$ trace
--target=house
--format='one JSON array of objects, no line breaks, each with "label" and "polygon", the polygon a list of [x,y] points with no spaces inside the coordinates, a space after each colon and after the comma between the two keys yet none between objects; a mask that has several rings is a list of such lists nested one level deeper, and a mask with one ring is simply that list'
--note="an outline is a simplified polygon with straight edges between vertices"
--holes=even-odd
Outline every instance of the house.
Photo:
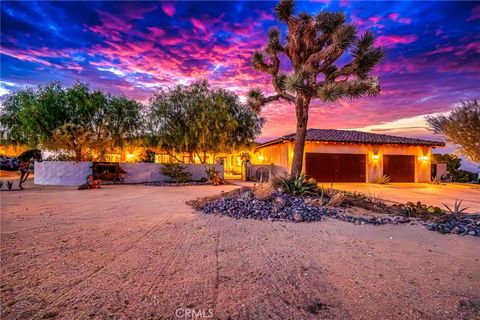
[{"label": "house", "polygon": [[[446,146],[443,142],[434,141],[347,130],[319,129],[307,129],[303,166],[303,172],[308,176],[314,178],[320,182],[374,182],[383,175],[389,176],[392,182],[431,182],[431,148]],[[273,164],[289,169],[292,163],[295,134],[291,134],[260,144],[255,149],[256,159],[262,164]]]}]

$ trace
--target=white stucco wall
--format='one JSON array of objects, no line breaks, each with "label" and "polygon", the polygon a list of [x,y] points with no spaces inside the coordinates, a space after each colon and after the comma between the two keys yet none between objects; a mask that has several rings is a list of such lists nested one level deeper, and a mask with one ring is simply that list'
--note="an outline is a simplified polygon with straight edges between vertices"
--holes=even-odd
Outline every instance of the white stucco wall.
[{"label": "white stucco wall", "polygon": [[[53,161],[35,162],[35,172],[34,183],[41,185],[51,185],[78,186],[86,182],[86,177],[92,173],[92,162]],[[162,164],[152,163],[120,163],[121,168],[127,172],[124,176],[126,183],[138,183],[162,181],[166,181],[168,179],[160,173]],[[192,180],[196,181],[207,177],[204,164],[186,164],[186,170],[192,173]],[[217,165],[216,167],[219,171],[222,178],[224,177],[224,170],[223,166]]]},{"label": "white stucco wall", "polygon": [[61,161],[44,161],[40,162],[35,162],[34,167],[35,174],[34,175],[34,183],[40,185],[53,185],[74,186],[78,186],[86,182],[86,177],[92,173],[92,162],[83,162]]}]

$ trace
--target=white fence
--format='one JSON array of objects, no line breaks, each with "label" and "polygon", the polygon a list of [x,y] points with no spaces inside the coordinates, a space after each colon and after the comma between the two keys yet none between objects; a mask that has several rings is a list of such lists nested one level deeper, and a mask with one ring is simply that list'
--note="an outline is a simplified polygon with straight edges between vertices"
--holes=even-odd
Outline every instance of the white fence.
[{"label": "white fence", "polygon": [[[55,161],[44,161],[40,162],[35,162],[35,168],[34,183],[40,185],[50,185],[77,186],[85,183],[86,177],[92,173],[92,162]],[[125,183],[139,183],[163,181],[167,181],[169,179],[162,175],[160,171],[163,164],[155,163],[120,163],[120,167],[128,173],[124,175]],[[185,164],[186,170],[192,174],[192,180],[197,181],[207,177],[205,170],[205,165],[201,164]],[[224,168],[220,165],[215,166],[219,172],[219,174],[223,179],[224,173]]]}]

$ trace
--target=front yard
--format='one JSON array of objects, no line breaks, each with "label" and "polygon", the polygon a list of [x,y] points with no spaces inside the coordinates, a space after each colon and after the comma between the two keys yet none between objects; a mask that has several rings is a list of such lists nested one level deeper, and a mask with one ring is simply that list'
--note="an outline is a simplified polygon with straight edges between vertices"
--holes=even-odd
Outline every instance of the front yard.
[{"label": "front yard", "polygon": [[480,296],[479,239],[431,232],[417,225],[360,226],[328,218],[319,222],[297,223],[279,221],[239,220],[221,216],[196,213],[184,201],[233,190],[236,186],[219,186],[157,187],[137,185],[106,186],[98,190],[78,191],[71,188],[41,187],[29,185],[24,192],[1,192],[1,241],[1,301],[2,319],[59,318],[125,318],[154,319],[183,317],[192,310],[217,318],[252,319],[316,319],[320,318],[353,319],[456,319],[478,317]]}]

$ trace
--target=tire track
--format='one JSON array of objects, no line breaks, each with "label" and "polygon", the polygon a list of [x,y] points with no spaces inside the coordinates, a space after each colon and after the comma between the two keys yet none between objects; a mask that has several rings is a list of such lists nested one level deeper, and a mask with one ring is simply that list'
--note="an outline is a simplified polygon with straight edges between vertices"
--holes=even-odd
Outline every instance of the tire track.
[{"label": "tire track", "polygon": [[131,250],[139,244],[146,239],[161,227],[173,214],[173,212],[169,212],[171,213],[161,221],[156,223],[143,234],[140,238],[136,239],[129,244],[126,248],[111,258],[102,265],[98,267],[92,272],[85,273],[80,276],[78,280],[74,282],[71,286],[60,291],[60,293],[56,293],[46,297],[44,300],[48,300],[53,299],[53,300],[43,305],[36,311],[32,315],[32,319],[40,319],[39,313],[43,312],[59,302],[64,298],[71,292],[76,288],[102,271],[109,265],[122,256]]}]

